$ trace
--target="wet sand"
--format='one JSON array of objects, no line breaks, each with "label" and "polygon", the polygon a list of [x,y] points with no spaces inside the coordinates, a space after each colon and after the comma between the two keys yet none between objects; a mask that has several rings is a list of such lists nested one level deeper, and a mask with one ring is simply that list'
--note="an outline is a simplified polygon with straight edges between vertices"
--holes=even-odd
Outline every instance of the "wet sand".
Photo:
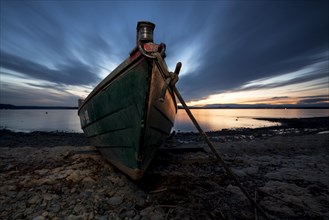
[{"label": "wet sand", "polygon": [[[0,130],[0,219],[208,219],[264,219],[250,205],[247,199],[214,158],[198,134],[192,133],[178,133],[169,138],[140,182],[134,182],[115,168],[103,158],[82,134],[51,132],[17,133],[5,130]],[[238,177],[242,184],[272,219],[329,219],[329,132],[329,118],[317,118],[315,119],[279,119],[283,126],[270,128],[229,130],[208,133],[216,148]],[[189,148],[183,150],[177,148]]]}]

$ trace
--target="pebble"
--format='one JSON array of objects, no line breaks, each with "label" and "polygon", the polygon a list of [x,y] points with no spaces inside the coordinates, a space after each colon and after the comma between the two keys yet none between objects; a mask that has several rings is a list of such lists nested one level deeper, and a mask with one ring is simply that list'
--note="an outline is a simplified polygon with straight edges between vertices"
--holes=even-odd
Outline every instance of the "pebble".
[{"label": "pebble", "polygon": [[91,185],[96,183],[96,181],[90,177],[88,175],[86,178],[85,176],[82,180],[83,183],[88,184],[90,185],[91,183]]},{"label": "pebble", "polygon": [[73,210],[76,214],[83,213],[86,211],[85,207],[83,205],[79,204],[77,204],[74,208]]},{"label": "pebble", "polygon": [[67,178],[66,176],[66,180],[71,181],[75,183],[81,181],[81,180],[83,177],[82,178],[81,173],[79,170],[75,170],[71,172],[68,176]]},{"label": "pebble", "polygon": [[35,217],[31,220],[45,220],[45,217],[43,216],[38,216],[36,217]]},{"label": "pebble", "polygon": [[43,197],[43,199],[48,201],[52,200],[52,195],[50,194],[44,194]]},{"label": "pebble", "polygon": [[85,215],[77,215],[79,216],[73,215],[69,215],[67,219],[68,220],[85,220],[86,219]]},{"label": "pebble", "polygon": [[129,209],[126,213],[126,217],[131,218],[135,216],[136,214],[136,210],[132,209],[130,211]]},{"label": "pebble", "polygon": [[50,205],[49,210],[50,211],[54,213],[57,213],[61,210],[61,206],[57,203],[58,204],[54,204]]},{"label": "pebble", "polygon": [[108,204],[113,205],[111,206],[115,206],[119,205],[123,202],[123,198],[120,196],[113,196],[115,197],[111,197],[108,202]]},{"label": "pebble", "polygon": [[232,193],[232,199],[233,201],[242,202],[248,202],[248,200],[246,196],[244,194],[239,187],[231,185],[230,183],[226,188],[226,190]]},{"label": "pebble", "polygon": [[31,204],[29,205],[34,204],[40,202],[40,196],[38,195],[36,195],[32,197],[28,200],[28,204]]}]

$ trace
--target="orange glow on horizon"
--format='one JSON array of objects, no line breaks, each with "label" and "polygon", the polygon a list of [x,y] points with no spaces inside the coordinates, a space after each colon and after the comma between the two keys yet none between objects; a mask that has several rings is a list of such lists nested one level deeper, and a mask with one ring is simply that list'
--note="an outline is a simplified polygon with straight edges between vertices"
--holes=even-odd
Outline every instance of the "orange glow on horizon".
[{"label": "orange glow on horizon", "polygon": [[271,77],[267,77],[247,82],[239,88],[221,93],[217,94],[213,94],[203,99],[189,101],[187,105],[200,107],[213,104],[256,104],[279,105],[290,105],[299,104],[309,99],[306,97],[321,97],[320,103],[329,103],[329,89],[328,87],[329,77],[325,76],[319,77],[312,80],[298,80],[306,77],[306,76],[319,74],[320,71],[325,71],[327,67],[327,61],[321,61],[307,66],[306,66],[298,70]]},{"label": "orange glow on horizon", "polygon": [[329,88],[317,87],[319,88],[310,87],[310,85],[304,85],[307,83],[302,83],[300,84],[290,85],[281,87],[264,89],[241,91],[230,91],[218,94],[211,95],[204,99],[188,101],[187,105],[191,106],[200,107],[213,104],[257,104],[280,105],[289,105],[298,104],[298,102],[303,100],[305,96],[320,96],[324,94],[329,94]]}]

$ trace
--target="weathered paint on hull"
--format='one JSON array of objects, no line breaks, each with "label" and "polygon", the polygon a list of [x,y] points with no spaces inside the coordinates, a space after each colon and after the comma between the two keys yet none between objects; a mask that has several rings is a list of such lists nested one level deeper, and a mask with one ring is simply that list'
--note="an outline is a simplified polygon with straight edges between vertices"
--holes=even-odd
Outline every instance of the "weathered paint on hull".
[{"label": "weathered paint on hull", "polygon": [[143,58],[139,58],[133,63],[129,63],[122,73],[117,74],[116,78],[108,82],[91,97],[82,106],[79,110],[79,114],[82,128],[93,145],[97,147],[107,160],[134,179],[140,179],[148,165],[149,165],[157,149],[169,134],[172,127],[177,110],[176,102],[173,94],[171,90],[167,90],[165,97],[165,101],[162,103],[158,101],[164,80],[154,61]]}]

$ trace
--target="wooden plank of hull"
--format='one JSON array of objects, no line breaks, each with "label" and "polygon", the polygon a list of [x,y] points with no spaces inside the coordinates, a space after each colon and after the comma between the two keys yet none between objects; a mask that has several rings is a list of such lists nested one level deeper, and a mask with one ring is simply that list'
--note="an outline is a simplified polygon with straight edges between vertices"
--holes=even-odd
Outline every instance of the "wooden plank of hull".
[{"label": "wooden plank of hull", "polygon": [[164,103],[159,102],[160,92],[164,83],[164,79],[153,61],[142,59],[122,75],[107,85],[85,103],[79,111],[82,127],[85,133],[91,141],[91,143],[97,147],[107,160],[134,179],[140,179],[153,157],[158,148],[169,134],[172,127],[175,115],[177,111],[177,106],[172,91],[168,90],[165,95],[165,99]]}]

